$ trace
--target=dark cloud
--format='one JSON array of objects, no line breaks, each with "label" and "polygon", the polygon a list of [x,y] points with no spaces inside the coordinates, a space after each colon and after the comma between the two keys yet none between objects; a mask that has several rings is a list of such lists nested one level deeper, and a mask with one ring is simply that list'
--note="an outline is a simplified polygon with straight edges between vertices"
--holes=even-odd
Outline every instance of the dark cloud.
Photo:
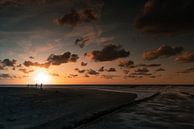
[{"label": "dark cloud", "polygon": [[84,23],[89,23],[93,21],[95,21],[99,18],[99,14],[98,10],[94,9],[91,8],[91,9],[76,10],[74,9],[64,15],[63,17],[56,19],[56,23],[59,25],[69,25],[74,26]]},{"label": "dark cloud", "polygon": [[145,76],[152,76],[151,72],[150,74],[149,71],[150,73],[149,69],[145,68],[140,68],[136,69],[133,73],[128,74],[130,75],[125,75],[124,79],[125,78],[133,78],[137,79],[142,78]]},{"label": "dark cloud", "polygon": [[78,69],[80,68],[75,68],[75,70],[79,73],[85,73],[87,71],[83,69],[83,70]]},{"label": "dark cloud", "polygon": [[157,76],[153,75],[151,76],[149,77],[151,78],[157,78]]},{"label": "dark cloud", "polygon": [[64,54],[60,55],[51,54],[47,59],[47,62],[43,63],[28,61],[26,61],[22,64],[24,64],[24,66],[28,67],[33,66],[38,67],[49,68],[51,64],[52,65],[60,65],[64,63],[72,62],[76,62],[79,58],[77,54],[72,54],[69,52],[65,52]]},{"label": "dark cloud", "polygon": [[154,71],[159,72],[164,72],[166,70],[162,68],[159,68]]},{"label": "dark cloud", "polygon": [[177,57],[176,56],[176,61],[178,61],[186,63],[190,63],[194,62],[194,52],[186,52],[181,55]]},{"label": "dark cloud", "polygon": [[121,58],[125,58],[129,56],[130,54],[130,52],[125,50],[126,49],[121,49],[121,46],[113,45],[114,44],[111,44],[104,46],[105,47],[101,50],[95,50],[91,52],[85,54],[85,56],[86,56],[92,59],[97,62],[110,61],[111,61]]},{"label": "dark cloud", "polygon": [[49,62],[43,63],[34,62],[28,61],[26,61],[22,64],[26,67],[31,67],[31,66],[45,68],[49,68],[50,67],[50,63]]},{"label": "dark cloud", "polygon": [[162,65],[160,64],[139,64],[136,66],[141,67],[160,67]]},{"label": "dark cloud", "polygon": [[13,60],[7,59],[3,59],[5,60],[1,61],[2,66],[5,67],[14,67],[16,63],[16,60],[14,58]]},{"label": "dark cloud", "polygon": [[112,79],[120,76],[116,75],[101,75],[102,78],[107,79],[111,79],[112,81]]},{"label": "dark cloud", "polygon": [[69,74],[68,78],[74,78],[79,76],[76,74]]},{"label": "dark cloud", "polygon": [[132,78],[135,79],[139,79],[143,78],[143,76],[131,75],[126,75],[128,76],[124,76],[124,79]]},{"label": "dark cloud", "polygon": [[131,73],[131,75],[136,76],[143,76],[141,77],[146,76],[151,76],[152,74],[151,73],[143,72],[133,72],[135,73]]},{"label": "dark cloud", "polygon": [[88,78],[91,77],[87,74],[86,73],[84,77]]},{"label": "dark cloud", "polygon": [[4,68],[1,64],[0,66],[0,70],[4,70]]},{"label": "dark cloud", "polygon": [[81,62],[81,66],[87,66],[87,63],[83,62]]},{"label": "dark cloud", "polygon": [[64,63],[72,62],[76,62],[79,58],[77,54],[72,54],[69,52],[65,52],[65,53],[61,55],[57,55],[51,54],[48,58],[47,60],[50,64],[55,65],[60,65]]},{"label": "dark cloud", "polygon": [[34,59],[34,57],[32,56],[28,57],[31,59]]},{"label": "dark cloud", "polygon": [[80,37],[82,38],[77,38],[75,41],[75,45],[77,45],[81,48],[85,47],[86,43],[90,40],[88,37]]},{"label": "dark cloud", "polygon": [[98,71],[100,72],[104,72],[104,66],[100,67]]},{"label": "dark cloud", "polygon": [[14,77],[9,74],[0,74],[0,79],[10,79]]},{"label": "dark cloud", "polygon": [[99,75],[99,72],[96,71],[92,69],[88,69],[90,70],[87,70],[87,74],[90,75]]},{"label": "dark cloud", "polygon": [[129,61],[123,60],[124,61],[120,61],[118,66],[120,67],[124,67],[127,68],[135,64],[134,63],[134,62],[130,60]]},{"label": "dark cloud", "polygon": [[105,71],[109,72],[116,72],[116,69],[114,68],[110,68]]},{"label": "dark cloud", "polygon": [[132,69],[135,68],[143,67],[148,68],[160,67],[162,65],[160,64],[131,64],[134,62],[129,62],[131,61],[127,62],[121,62],[119,65],[120,67]]},{"label": "dark cloud", "polygon": [[160,33],[171,35],[174,34],[188,32],[193,30],[194,28],[194,1],[192,0],[147,0],[144,6],[144,9],[141,15],[139,15],[135,23],[135,27],[139,30],[141,31],[155,34]]},{"label": "dark cloud", "polygon": [[69,60],[69,62],[76,62],[79,58],[80,57],[76,54],[72,54]]},{"label": "dark cloud", "polygon": [[18,68],[22,67],[22,64],[19,64],[15,67],[19,67]]},{"label": "dark cloud", "polygon": [[138,68],[140,69],[136,69],[135,72],[138,73],[148,73],[149,71],[149,69],[145,68]]},{"label": "dark cloud", "polygon": [[24,68],[23,69],[19,69],[19,71],[24,72],[22,73],[27,74],[33,72],[35,71],[33,70],[28,70]]},{"label": "dark cloud", "polygon": [[143,54],[143,58],[146,60],[152,60],[157,59],[161,57],[167,57],[174,56],[179,54],[183,51],[183,47],[173,47],[166,45],[164,45],[155,50],[147,51]]},{"label": "dark cloud", "polygon": [[123,70],[124,75],[125,74],[129,74],[130,71],[128,70]]},{"label": "dark cloud", "polygon": [[194,68],[188,68],[179,72],[176,73],[183,74],[194,73]]}]

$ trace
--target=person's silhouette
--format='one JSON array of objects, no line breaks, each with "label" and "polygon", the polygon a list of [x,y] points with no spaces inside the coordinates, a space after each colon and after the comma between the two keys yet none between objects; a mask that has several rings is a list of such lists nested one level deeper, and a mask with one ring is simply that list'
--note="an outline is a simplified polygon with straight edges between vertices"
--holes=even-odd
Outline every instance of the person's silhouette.
[{"label": "person's silhouette", "polygon": [[43,88],[43,84],[41,82],[40,88],[42,89]]}]

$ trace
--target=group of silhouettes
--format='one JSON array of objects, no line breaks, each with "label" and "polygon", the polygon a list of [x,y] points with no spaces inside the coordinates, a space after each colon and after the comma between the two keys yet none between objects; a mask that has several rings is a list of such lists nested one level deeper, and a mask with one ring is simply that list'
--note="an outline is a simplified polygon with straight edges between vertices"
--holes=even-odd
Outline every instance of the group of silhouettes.
[{"label": "group of silhouettes", "polygon": [[27,85],[29,88],[32,87],[43,89],[43,85],[42,82],[39,86],[37,83],[34,85],[27,84],[29,85]]}]

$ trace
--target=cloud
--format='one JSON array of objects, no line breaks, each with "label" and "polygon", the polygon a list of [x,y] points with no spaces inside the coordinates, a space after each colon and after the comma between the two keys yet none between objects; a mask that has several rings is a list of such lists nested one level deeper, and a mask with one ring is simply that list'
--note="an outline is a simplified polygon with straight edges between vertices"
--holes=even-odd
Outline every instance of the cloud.
[{"label": "cloud", "polygon": [[[105,45],[106,44],[110,44],[114,39],[114,37],[105,37],[103,36],[103,32],[100,28],[99,26],[95,26],[97,27],[93,27],[93,29],[89,29],[87,30],[87,28],[86,28],[83,30],[87,32],[88,33],[84,34],[84,36],[82,36],[76,39],[75,41],[75,45],[80,46],[78,47],[83,48],[88,45],[94,42]],[[88,32],[86,31],[89,31],[90,32]]]},{"label": "cloud", "polygon": [[123,70],[124,75],[125,74],[129,74],[130,71],[128,70]]},{"label": "cloud", "polygon": [[151,74],[150,78],[156,78],[158,76],[152,75]]},{"label": "cloud", "polygon": [[91,77],[87,74],[86,73],[84,77],[88,78]]},{"label": "cloud", "polygon": [[138,68],[140,69],[136,69],[135,72],[138,73],[146,73],[150,71],[146,68]]},{"label": "cloud", "polygon": [[160,67],[162,65],[160,64],[139,64],[136,66],[141,67]]},{"label": "cloud", "polygon": [[72,62],[76,62],[79,58],[77,54],[71,54],[71,52],[65,52],[64,54],[60,55],[51,54],[48,58],[47,60],[50,64],[55,65],[60,65],[64,63]]},{"label": "cloud", "polygon": [[81,66],[87,66],[87,63],[83,62],[81,62]]},{"label": "cloud", "polygon": [[194,28],[194,2],[193,0],[175,0],[177,1],[171,0],[147,0],[144,6],[144,10],[143,11],[137,18],[135,22],[135,27],[139,30],[143,32],[146,32],[154,34],[158,34],[158,33],[171,35],[180,33],[189,32],[193,30]]},{"label": "cloud", "polygon": [[100,67],[98,71],[100,72],[104,72],[104,66]]},{"label": "cloud", "polygon": [[166,71],[166,70],[162,68],[159,68],[154,71],[158,72],[162,72]]},{"label": "cloud", "polygon": [[3,67],[14,67],[16,63],[16,60],[14,59],[12,60],[8,59],[4,59],[4,60],[0,62],[1,63]]},{"label": "cloud", "polygon": [[111,80],[116,77],[120,77],[117,75],[101,75],[102,78],[107,79],[111,79]]},{"label": "cloud", "polygon": [[134,62],[130,60],[129,61],[123,60],[124,61],[120,61],[118,66],[121,67],[129,68],[127,67],[134,65]]},{"label": "cloud", "polygon": [[187,69],[177,72],[179,74],[183,74],[194,73],[194,68],[187,68]]},{"label": "cloud", "polygon": [[22,64],[26,67],[31,67],[31,66],[45,68],[49,68],[50,67],[50,63],[49,62],[43,63],[34,62],[28,61],[26,61]]},{"label": "cloud", "polygon": [[181,55],[176,57],[176,61],[178,61],[186,63],[190,63],[194,62],[194,52],[186,52]]},{"label": "cloud", "polygon": [[143,72],[134,72],[136,73],[131,73],[131,75],[136,76],[143,76],[141,77],[146,76],[151,76],[152,74],[151,73]]},{"label": "cloud", "polygon": [[9,74],[0,74],[0,79],[10,79],[14,77]]},{"label": "cloud", "polygon": [[97,10],[96,9],[92,9],[92,8],[90,9],[76,10],[74,9],[67,13],[63,16],[61,18],[57,18],[56,21],[57,24],[60,25],[65,25],[76,26],[83,23],[89,23],[93,21],[95,21],[99,18],[99,14]]},{"label": "cloud", "polygon": [[75,45],[77,45],[81,48],[85,47],[86,43],[86,42],[90,40],[88,37],[80,37],[82,38],[77,38],[75,41]]},{"label": "cloud", "polygon": [[19,67],[18,68],[23,66],[21,65],[23,64],[19,64],[15,67]]},{"label": "cloud", "polygon": [[79,73],[85,73],[86,70],[80,70],[79,68],[75,68],[75,70]]},{"label": "cloud", "polygon": [[114,68],[110,68],[105,71],[109,72],[116,72],[116,69]]},{"label": "cloud", "polygon": [[145,68],[140,68],[136,69],[133,73],[127,74],[130,72],[128,71],[123,71],[125,75],[124,77],[125,79],[129,78],[133,78],[138,79],[143,78],[145,76],[152,76],[151,72],[150,74],[149,71],[150,73],[149,69]]},{"label": "cloud", "polygon": [[144,77],[142,76],[132,75],[128,75],[123,77],[125,78],[123,79],[131,78],[136,79],[140,79]]},{"label": "cloud", "polygon": [[4,70],[4,68],[1,64],[0,66],[0,70]]},{"label": "cloud", "polygon": [[34,70],[30,70],[28,71],[27,69],[23,68],[24,69],[20,69],[18,70],[24,73],[24,74],[28,74],[29,73],[34,72]]},{"label": "cloud", "polygon": [[68,74],[70,75],[66,77],[70,78],[74,78],[79,76],[76,74]]},{"label": "cloud", "polygon": [[99,72],[96,71],[92,69],[88,69],[90,70],[87,70],[87,74],[90,75],[99,75]]},{"label": "cloud", "polygon": [[161,57],[169,57],[174,56],[179,54],[183,51],[183,47],[173,47],[166,45],[162,45],[162,46],[155,50],[147,51],[143,54],[143,58],[146,60],[152,60],[157,59]]},{"label": "cloud", "polygon": [[32,56],[28,57],[31,59],[34,59],[34,57]]},{"label": "cloud", "polygon": [[95,50],[91,52],[87,53],[85,53],[85,56],[90,58],[96,62],[112,61],[120,58],[125,58],[129,56],[130,54],[130,52],[125,50],[126,49],[121,49],[121,46],[114,45],[112,44],[108,44],[110,45],[105,45],[103,49],[101,50]]}]

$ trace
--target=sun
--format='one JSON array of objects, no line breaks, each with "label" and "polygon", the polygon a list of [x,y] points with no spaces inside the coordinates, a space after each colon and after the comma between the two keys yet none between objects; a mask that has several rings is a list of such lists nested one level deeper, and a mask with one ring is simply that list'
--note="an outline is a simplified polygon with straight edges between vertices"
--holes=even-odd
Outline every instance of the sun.
[{"label": "sun", "polygon": [[38,69],[40,70],[35,71],[33,77],[33,81],[38,84],[46,84],[50,83],[51,78],[48,72],[48,71],[42,69]]}]

